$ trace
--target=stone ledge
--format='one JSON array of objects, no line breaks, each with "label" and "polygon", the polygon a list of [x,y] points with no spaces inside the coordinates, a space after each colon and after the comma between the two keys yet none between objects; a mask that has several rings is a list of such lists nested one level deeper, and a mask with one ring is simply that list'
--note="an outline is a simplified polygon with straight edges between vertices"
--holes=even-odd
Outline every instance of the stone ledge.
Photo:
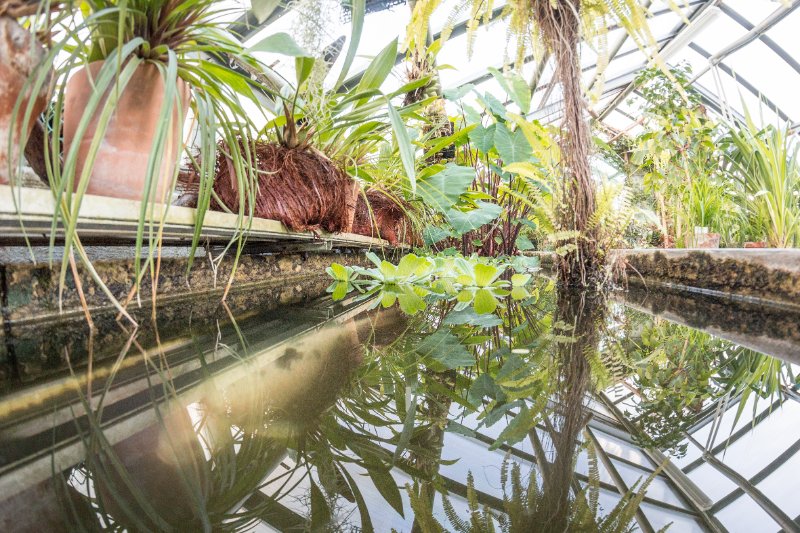
[{"label": "stone ledge", "polygon": [[[69,269],[59,309],[59,262],[50,267],[46,264],[0,263],[0,291],[4,329],[25,325],[84,317],[74,277]],[[291,289],[315,278],[324,277],[326,269],[333,261],[348,265],[363,265],[368,262],[363,251],[335,252],[327,253],[313,252],[282,254],[244,255],[240,257],[231,288],[231,294],[274,288],[280,293],[282,288]],[[213,265],[209,257],[198,258],[187,274],[187,258],[162,259],[157,277],[155,306],[202,297],[221,299],[234,264],[234,253],[228,253],[218,265]],[[135,272],[133,261],[129,260],[94,261],[94,268],[117,300],[125,301],[134,286]],[[79,276],[88,307],[92,313],[113,310],[112,303],[93,281],[83,266],[78,265]],[[139,303],[149,308],[153,303],[153,279],[148,272],[140,283],[140,299],[132,302],[130,307],[138,307]]]},{"label": "stone ledge", "polygon": [[800,249],[655,249],[651,250],[615,250],[612,260],[624,261],[628,284],[650,287],[660,287],[734,298],[753,302],[800,308]]}]

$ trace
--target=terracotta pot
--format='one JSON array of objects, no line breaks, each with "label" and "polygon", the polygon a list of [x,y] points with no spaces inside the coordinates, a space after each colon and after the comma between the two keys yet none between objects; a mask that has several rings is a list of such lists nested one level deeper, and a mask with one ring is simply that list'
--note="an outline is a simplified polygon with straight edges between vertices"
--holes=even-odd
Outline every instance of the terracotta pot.
[{"label": "terracotta pot", "polygon": [[[144,64],[137,69],[119,99],[95,159],[87,192],[93,194],[142,201],[149,156],[159,122],[159,116],[165,95],[165,84],[158,68],[151,64]],[[76,186],[96,130],[100,113],[99,108],[82,138],[76,139],[76,131],[93,92],[90,76],[94,79],[102,68],[103,62],[99,60],[76,72],[67,83],[65,94],[64,129],[64,151],[65,157],[73,143],[79,142],[78,159],[76,173]],[[158,183],[154,198],[159,202],[168,202],[170,198],[165,198],[182,148],[183,124],[179,116],[185,117],[188,109],[190,90],[186,83],[179,80],[182,114],[174,107],[173,120],[175,125],[164,150]]]},{"label": "terracotta pot", "polygon": [[768,244],[764,241],[758,241],[754,242],[752,241],[748,241],[744,243],[744,248],[766,248]]},{"label": "terracotta pot", "polygon": [[[11,125],[15,106],[27,80],[44,57],[46,53],[31,33],[23,28],[12,18],[0,15],[0,183],[9,183],[9,169],[15,172],[19,163],[20,151],[19,140],[22,133],[22,120],[30,98],[30,91],[26,96],[17,115],[16,125],[13,132]],[[26,135],[30,133],[34,123],[47,104],[50,84],[45,82],[40,93],[36,95],[32,116],[29,120],[30,126]],[[8,148],[9,138],[13,139],[10,154]]]},{"label": "terracotta pot", "polygon": [[720,234],[714,233],[706,233],[701,236],[703,237],[696,236],[696,248],[719,248],[720,238]]}]

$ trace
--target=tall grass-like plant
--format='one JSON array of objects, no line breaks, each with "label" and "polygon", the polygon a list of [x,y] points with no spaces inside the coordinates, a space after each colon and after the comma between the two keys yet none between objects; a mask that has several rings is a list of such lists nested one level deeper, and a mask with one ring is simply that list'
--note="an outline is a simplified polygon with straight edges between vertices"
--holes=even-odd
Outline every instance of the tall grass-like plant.
[{"label": "tall grass-like plant", "polygon": [[[105,62],[91,81],[94,89],[77,128],[76,138],[84,137],[92,120],[98,120],[87,158],[79,163],[78,142],[64,150],[58,134],[47,141],[47,163],[49,179],[57,209],[52,222],[51,245],[55,244],[56,228],[62,224],[65,250],[75,250],[82,258],[94,280],[124,314],[124,307],[106,287],[91,265],[81,245],[78,228],[79,213],[91,176],[95,158],[121,94],[138,68],[148,65],[156,67],[164,82],[165,96],[160,106],[159,122],[149,156],[136,238],[136,288],[147,271],[155,280],[158,275],[158,258],[153,251],[159,250],[167,208],[156,207],[155,191],[162,172],[162,159],[172,152],[177,160],[186,145],[170,152],[166,146],[175,128],[182,129],[185,119],[180,101],[181,86],[189,86],[189,112],[200,158],[196,161],[200,176],[198,204],[190,259],[199,243],[202,225],[213,194],[215,153],[218,141],[225,141],[231,152],[230,157],[243,195],[252,195],[255,178],[251,147],[236,141],[256,130],[247,102],[261,108],[255,90],[270,91],[250,78],[225,66],[229,57],[257,71],[264,69],[234,35],[223,29],[222,23],[228,11],[213,0],[86,0],[79,3],[80,15],[65,22],[58,28],[61,39],[55,43],[37,75],[30,82],[36,88],[47,81],[50,71],[55,70],[58,83],[53,105],[47,119],[56,133],[63,127],[66,79],[77,70],[101,59]],[[267,38],[260,48],[292,56],[301,56],[305,53],[284,35],[285,39]],[[239,253],[252,213],[243,208],[238,211],[237,233],[228,246],[235,244]],[[73,254],[65,252],[61,268],[60,287],[64,287],[68,260]],[[150,251],[145,261],[139,261],[145,244]],[[173,174],[169,188],[171,192],[175,179]],[[241,202],[241,206],[251,206],[252,202]]]},{"label": "tall grass-like plant", "polygon": [[728,172],[739,187],[740,200],[746,219],[750,226],[762,232],[770,246],[784,248],[800,245],[800,159],[800,143],[788,129],[772,125],[760,129],[748,112],[744,121],[737,121],[730,125],[728,134],[723,141],[727,150]]}]

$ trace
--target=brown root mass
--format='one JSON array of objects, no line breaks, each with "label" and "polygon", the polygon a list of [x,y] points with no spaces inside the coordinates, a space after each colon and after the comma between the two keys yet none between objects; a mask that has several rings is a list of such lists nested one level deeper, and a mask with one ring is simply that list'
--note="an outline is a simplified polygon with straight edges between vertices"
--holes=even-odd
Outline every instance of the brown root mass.
[{"label": "brown root mass", "polygon": [[384,192],[378,189],[369,189],[365,195],[359,195],[356,207],[352,231],[354,233],[367,236],[386,239],[393,246],[401,243],[412,244],[418,244],[419,240],[413,230],[411,222],[405,211],[411,207],[401,200],[392,198]]},{"label": "brown root mass", "polygon": [[[256,142],[255,147],[255,159],[257,174],[257,186],[255,195],[254,212],[256,217],[278,220],[293,231],[313,231],[321,228],[329,232],[348,232],[354,206],[353,193],[354,181],[323,154],[309,149],[299,148],[288,148],[277,144]],[[226,150],[221,150],[217,162],[217,174],[213,188],[223,204],[234,213],[239,211],[239,185],[232,162],[225,154]]]},{"label": "brown root mass", "polygon": [[[579,53],[582,0],[558,0],[557,2],[545,1],[531,3],[534,17],[541,31],[544,42],[555,58],[556,76],[562,87],[564,116],[559,141],[562,157],[564,181],[562,194],[564,201],[559,213],[560,223],[565,230],[580,232],[581,236],[577,239],[576,248],[560,258],[559,279],[566,286],[588,287],[595,285],[601,275],[602,263],[597,245],[597,231],[589,224],[596,209],[595,186],[591,176],[589,161],[591,138],[589,125],[585,117],[586,106],[583,96]],[[570,244],[562,241],[559,245]]]}]

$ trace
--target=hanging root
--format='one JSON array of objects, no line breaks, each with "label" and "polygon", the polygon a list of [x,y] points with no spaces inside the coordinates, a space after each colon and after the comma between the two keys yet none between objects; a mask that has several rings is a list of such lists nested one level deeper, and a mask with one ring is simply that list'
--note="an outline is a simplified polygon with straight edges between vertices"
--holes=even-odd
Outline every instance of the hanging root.
[{"label": "hanging root", "polygon": [[564,178],[559,219],[563,229],[580,234],[573,242],[557,244],[574,244],[574,248],[560,259],[560,280],[564,285],[586,287],[597,283],[602,275],[602,262],[597,251],[597,233],[590,223],[596,209],[595,188],[589,163],[591,140],[589,125],[585,116],[586,106],[582,93],[579,51],[581,18],[580,14],[581,0],[558,0],[557,2],[537,1],[533,3],[534,15],[546,45],[556,59],[556,76],[562,87],[564,113],[559,142],[561,152]]}]

